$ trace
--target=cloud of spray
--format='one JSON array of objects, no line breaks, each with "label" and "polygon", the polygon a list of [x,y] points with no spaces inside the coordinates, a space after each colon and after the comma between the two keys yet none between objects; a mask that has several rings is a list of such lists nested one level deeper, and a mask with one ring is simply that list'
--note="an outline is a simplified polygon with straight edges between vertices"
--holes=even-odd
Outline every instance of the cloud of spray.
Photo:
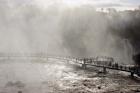
[{"label": "cloud of spray", "polygon": [[102,16],[99,13],[95,12],[94,8],[89,6],[81,6],[81,7],[69,9],[67,9],[64,13],[62,17],[62,25],[61,30],[63,31],[62,35],[63,39],[63,44],[73,56],[88,57],[93,55],[90,54],[96,54],[94,55],[101,53],[99,52],[101,45],[102,47],[102,43],[106,43],[105,42],[101,40],[106,39],[106,37],[102,36],[106,34],[107,20]]},{"label": "cloud of spray", "polygon": [[127,11],[116,13],[114,14],[118,16],[112,16],[111,23],[110,28],[111,26],[111,31],[112,35],[118,36],[122,41],[125,41],[125,45],[126,45],[128,46],[124,49],[128,48],[128,53],[126,54],[131,55],[128,57],[132,58],[132,56],[140,53],[140,31],[139,33],[140,25],[140,10],[137,10],[133,11]]},{"label": "cloud of spray", "polygon": [[[87,5],[83,5],[76,7],[72,7],[62,6],[58,4],[53,5],[49,5],[45,10],[43,10],[35,5],[27,5],[29,4],[19,6],[16,3],[4,3],[0,5],[0,14],[1,12],[0,19],[0,42],[1,44],[0,48],[0,52],[21,53],[36,53],[40,52],[57,55],[69,55],[79,57],[89,57],[101,55],[106,56],[118,57],[120,61],[129,61],[132,54],[130,50],[132,44],[134,48],[138,49],[134,37],[138,37],[139,35],[133,32],[134,36],[130,36],[131,30],[127,33],[128,26],[129,28],[132,22],[137,25],[138,23],[127,15],[127,18],[125,15],[123,16],[117,13],[113,19],[113,15],[99,12],[96,12],[93,6]],[[117,15],[122,16],[117,18]],[[129,37],[127,38],[121,38],[123,37]],[[127,55],[130,54],[130,56]],[[124,39],[129,39],[127,40]]]},{"label": "cloud of spray", "polygon": [[41,9],[34,5],[19,6],[15,5],[10,6],[6,1],[4,4],[0,5],[1,12],[0,19],[0,34],[1,38],[0,40],[1,44],[0,48],[0,52],[11,52],[26,53],[47,52],[52,50],[56,53],[61,51],[60,48],[61,48],[60,43],[61,43],[60,34],[57,30],[59,26],[58,24],[59,18],[59,10],[55,7],[52,6],[49,10],[49,7],[46,11],[42,11]]},{"label": "cloud of spray", "polygon": [[[113,15],[99,12],[96,12],[92,6],[81,6],[75,8],[67,9],[64,13],[62,17],[61,24],[62,24],[61,29],[61,31],[63,31],[62,35],[63,39],[63,45],[68,51],[73,56],[83,57],[102,56],[109,56],[114,57],[119,61],[128,63],[132,63],[132,56],[133,50],[130,41],[122,38],[121,37],[120,35],[112,34],[115,33],[120,33],[120,31],[118,30],[114,31],[112,28],[116,27],[122,29],[115,23],[119,21],[118,20],[112,19],[109,18],[114,16]],[[123,23],[124,22],[120,21],[119,25],[122,25]]]},{"label": "cloud of spray", "polygon": [[117,15],[119,16],[114,17],[116,16],[111,17],[114,18],[110,21],[114,20],[114,22],[111,26],[112,32],[112,34],[119,36],[123,39],[127,39],[131,44],[133,47],[133,49],[134,53],[138,53],[140,52],[139,49],[140,45],[139,43],[140,39],[139,35],[140,37],[140,31],[139,33],[140,25],[139,27],[140,19],[140,11],[138,10],[134,10],[136,11],[125,11],[122,13],[118,13]]}]

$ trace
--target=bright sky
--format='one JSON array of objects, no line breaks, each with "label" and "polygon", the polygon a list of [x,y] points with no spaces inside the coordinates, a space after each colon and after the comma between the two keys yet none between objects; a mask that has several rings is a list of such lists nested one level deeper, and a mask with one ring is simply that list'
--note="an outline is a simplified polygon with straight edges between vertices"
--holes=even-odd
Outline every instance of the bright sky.
[{"label": "bright sky", "polygon": [[43,7],[46,7],[47,5],[55,3],[56,4],[62,4],[70,6],[76,6],[84,4],[91,4],[95,6],[97,8],[104,8],[113,7],[121,10],[122,8],[122,10],[125,9],[131,9],[136,8],[139,4],[140,6],[140,0],[35,0],[35,2],[39,5]]},{"label": "bright sky", "polygon": [[[20,4],[23,3],[29,4],[31,3],[36,4],[41,7],[44,8],[48,7],[48,5],[56,4],[57,5],[62,5],[73,6],[77,6],[87,4],[91,4],[95,6],[97,8],[106,8],[111,7],[122,10],[125,9],[123,10],[128,9],[132,9],[138,7],[139,4],[140,6],[140,0],[12,0],[13,1],[14,1],[19,4],[20,2]],[[1,0],[0,2],[3,1],[5,1],[5,0]],[[11,3],[11,0],[8,0],[7,1],[10,1]]]}]

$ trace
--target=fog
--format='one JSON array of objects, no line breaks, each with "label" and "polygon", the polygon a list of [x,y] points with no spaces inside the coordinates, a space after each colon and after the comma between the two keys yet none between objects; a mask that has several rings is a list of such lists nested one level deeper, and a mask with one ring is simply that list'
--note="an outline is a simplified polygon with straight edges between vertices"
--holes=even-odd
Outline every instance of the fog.
[{"label": "fog", "polygon": [[[115,58],[119,61],[132,63],[131,57],[133,54],[133,47],[138,45],[132,44],[130,38],[122,38],[129,32],[121,31],[125,28],[123,27],[127,28],[127,25],[133,21],[133,18],[130,17],[129,14],[123,15],[123,16],[118,13],[114,14],[116,15],[122,16],[122,18],[116,19],[113,14],[109,14],[101,12],[97,12],[94,7],[95,6],[89,5],[83,5],[71,7],[61,4],[56,4],[48,5],[48,7],[44,9],[41,8],[36,5],[32,4],[22,4],[20,5],[15,2],[9,1],[1,1],[0,10],[0,45],[1,43],[0,50],[1,53],[38,53],[42,53],[50,55],[72,56],[81,57],[106,56],[110,56]],[[123,35],[120,33],[125,32]]]}]

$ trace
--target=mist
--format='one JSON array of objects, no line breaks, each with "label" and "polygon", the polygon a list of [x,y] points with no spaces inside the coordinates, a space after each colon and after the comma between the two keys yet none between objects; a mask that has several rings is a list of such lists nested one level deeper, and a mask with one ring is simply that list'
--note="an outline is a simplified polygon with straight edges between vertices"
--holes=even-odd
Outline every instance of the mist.
[{"label": "mist", "polygon": [[[123,13],[123,16],[116,12],[115,16],[111,13],[97,12],[93,5],[82,5],[75,7],[70,7],[63,5],[55,4],[49,5],[45,10],[37,6],[38,5],[26,4],[27,5],[22,4],[20,5],[10,1],[8,2],[4,2],[0,6],[0,34],[0,44],[1,42],[0,51],[2,53],[38,53],[42,53],[50,55],[72,56],[79,57],[84,57],[105,56],[109,56],[114,57],[117,61],[124,62],[132,63],[131,57],[134,51],[133,48],[137,50],[138,49],[137,43],[134,37],[138,38],[140,35],[133,33],[133,35],[131,38],[131,30],[126,30],[130,28],[133,21],[137,27],[137,24],[129,14]],[[116,17],[117,15],[120,17]],[[134,35],[138,35],[137,37]]]},{"label": "mist", "polygon": [[[43,11],[39,8],[37,6],[33,5],[27,6],[29,5],[23,6],[10,6],[6,3],[7,5],[3,6],[0,7],[2,7],[0,19],[1,19],[0,29],[1,29],[0,33],[1,37],[1,45],[0,50],[1,52],[10,53],[29,53],[44,52],[48,52],[48,50],[54,50],[56,54],[58,50],[59,53],[59,51],[59,43],[61,43],[60,39],[60,33],[56,31],[58,28],[59,14],[57,9],[52,7],[52,8],[45,11]],[[55,48],[57,45],[57,49]],[[53,49],[50,49],[51,48]]]},{"label": "mist", "polygon": [[[65,4],[56,0],[40,0],[42,1],[34,0],[0,0],[0,69],[0,93],[21,93],[22,91],[25,93],[46,93],[51,92],[57,93],[68,89],[69,93],[72,87],[77,91],[82,92],[81,88],[95,92],[95,90],[105,90],[109,90],[108,83],[114,90],[117,86],[120,92],[120,84],[126,79],[125,72],[119,75],[120,71],[116,71],[108,70],[106,75],[100,76],[101,69],[96,68],[96,67],[92,69],[89,65],[89,70],[82,69],[81,64],[77,64],[74,60],[65,59],[65,57],[88,58],[100,57],[105,56],[114,58],[114,63],[110,66],[116,69],[119,67],[125,67],[125,65],[136,65],[132,59],[133,55],[140,53],[140,31],[140,9],[132,10],[118,11],[113,8],[109,8],[108,10],[101,9],[101,11],[97,11],[96,7],[90,3],[86,4],[80,4],[80,0],[78,5]],[[115,80],[117,79],[121,78],[119,82]],[[129,79],[126,84],[124,81],[124,85],[128,84]],[[89,82],[93,83],[89,87]],[[96,89],[92,91],[92,86]],[[39,5],[41,2],[46,4]],[[48,2],[47,4],[44,2]],[[130,83],[134,84],[133,82]]]}]

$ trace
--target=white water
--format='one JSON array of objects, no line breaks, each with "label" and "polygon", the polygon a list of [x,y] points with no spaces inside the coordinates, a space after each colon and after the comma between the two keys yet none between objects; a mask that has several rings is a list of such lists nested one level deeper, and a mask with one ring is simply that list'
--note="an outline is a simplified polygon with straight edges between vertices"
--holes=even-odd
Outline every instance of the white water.
[{"label": "white water", "polygon": [[71,71],[72,69],[65,65],[65,63],[60,60],[49,60],[48,62],[45,60],[35,61],[37,60],[32,61],[15,59],[13,60],[7,60],[4,62],[0,62],[0,93],[2,92],[11,93],[18,93],[16,92],[20,90],[24,93],[44,93],[54,91],[54,88],[58,88],[61,82],[60,81],[61,79],[65,77],[69,77],[69,75],[66,76],[65,73]]}]

